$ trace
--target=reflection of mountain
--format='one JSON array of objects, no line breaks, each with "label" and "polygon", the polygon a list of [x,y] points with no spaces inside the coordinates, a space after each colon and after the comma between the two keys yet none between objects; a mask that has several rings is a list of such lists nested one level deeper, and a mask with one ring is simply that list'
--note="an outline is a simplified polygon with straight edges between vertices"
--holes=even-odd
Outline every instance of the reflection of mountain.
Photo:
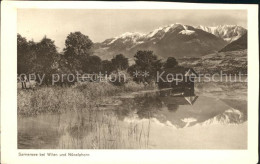
[{"label": "reflection of mountain", "polygon": [[232,108],[230,109],[229,109],[218,115],[205,121],[201,123],[198,124],[200,125],[204,125],[221,124],[238,124],[243,122],[246,121],[245,115],[240,111]]},{"label": "reflection of mountain", "polygon": [[[150,118],[154,118],[162,123],[166,125],[170,124],[178,128],[197,125],[205,125],[214,124],[221,123],[219,124],[241,123],[247,120],[246,115],[246,109],[235,109],[229,106],[226,102],[212,98],[201,96],[199,97],[194,95],[188,96],[166,96],[155,95],[151,96],[137,97],[123,100],[122,106],[118,106],[116,112],[123,121],[125,117],[126,118],[130,118],[134,115],[137,115],[140,119],[144,118],[148,119]],[[234,103],[230,100],[227,100],[229,104]]]},{"label": "reflection of mountain", "polygon": [[[170,121],[171,123],[177,127],[182,128],[180,127],[192,126],[196,124],[215,124],[219,123],[220,124],[225,124],[223,123],[229,124],[233,123],[236,124],[241,123],[247,120],[246,115],[246,110],[237,110],[232,108],[228,105],[222,101],[211,98],[201,96],[197,100],[192,106],[190,105],[180,105],[178,109],[174,112],[170,112],[170,111],[164,109],[158,112],[158,115],[164,115],[164,119],[156,118],[162,122]],[[173,105],[173,101],[168,101]]]}]

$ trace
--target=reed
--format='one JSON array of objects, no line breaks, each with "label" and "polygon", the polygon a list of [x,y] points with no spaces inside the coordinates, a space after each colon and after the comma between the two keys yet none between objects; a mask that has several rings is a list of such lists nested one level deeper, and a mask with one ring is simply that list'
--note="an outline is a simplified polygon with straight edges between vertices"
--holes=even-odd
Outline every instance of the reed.
[{"label": "reed", "polygon": [[[98,111],[94,110],[86,113],[79,113],[79,118],[77,124],[68,124],[67,131],[64,133],[68,133],[60,138],[58,148],[65,149],[81,149],[79,148],[86,149],[134,149],[139,148],[143,149],[148,148],[149,143],[150,121],[151,120],[147,120],[141,123],[137,121],[132,120],[129,124],[125,124],[125,123],[119,120],[117,116],[111,113],[104,113],[100,116],[97,115]],[[84,118],[84,115],[88,115],[88,119]]]},{"label": "reed", "polygon": [[103,82],[99,83],[91,82],[83,83],[68,87],[50,86],[44,86],[31,90],[18,89],[17,98],[18,111],[18,115],[29,116],[37,115],[43,113],[60,113],[73,110],[77,111],[82,109],[86,110],[87,109],[91,109],[98,105],[100,101],[106,97],[109,97],[124,93],[132,92],[150,89],[154,89],[157,87],[154,85],[144,86],[141,82],[141,85],[131,81],[121,86],[116,86],[112,84]]}]

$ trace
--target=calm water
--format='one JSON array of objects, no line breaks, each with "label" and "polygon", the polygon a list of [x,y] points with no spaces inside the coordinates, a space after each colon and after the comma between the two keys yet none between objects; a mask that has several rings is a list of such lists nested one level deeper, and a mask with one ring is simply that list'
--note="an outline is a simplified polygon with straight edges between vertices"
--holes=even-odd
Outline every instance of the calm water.
[{"label": "calm water", "polygon": [[[195,93],[186,93],[183,95],[169,91],[131,93],[133,94],[115,97],[113,103],[101,104],[93,110],[80,109],[62,114],[47,114],[34,117],[18,117],[18,149],[25,149],[114,149],[118,148],[122,149],[153,148],[220,148],[214,146],[213,142],[217,142],[219,138],[224,137],[219,142],[223,143],[223,148],[230,148],[241,148],[235,144],[231,145],[225,144],[232,142],[232,137],[224,136],[229,134],[223,127],[235,126],[234,130],[247,121],[247,102],[246,98],[237,97],[237,91],[243,92],[246,88],[239,87],[235,89],[229,86],[222,87],[218,86],[221,90],[217,89],[213,85],[213,89],[209,93],[203,92],[204,87],[199,86]],[[204,147],[199,143],[194,142],[205,142],[198,137],[204,133],[202,137],[209,135],[207,139],[208,143]],[[247,131],[238,129],[238,133],[230,132],[234,135],[238,135],[247,133]],[[218,129],[208,128],[217,125],[223,126]],[[195,131],[199,133],[196,139]],[[198,132],[196,128],[203,131]],[[234,95],[229,95],[232,91]],[[225,91],[225,96],[222,95]]]}]

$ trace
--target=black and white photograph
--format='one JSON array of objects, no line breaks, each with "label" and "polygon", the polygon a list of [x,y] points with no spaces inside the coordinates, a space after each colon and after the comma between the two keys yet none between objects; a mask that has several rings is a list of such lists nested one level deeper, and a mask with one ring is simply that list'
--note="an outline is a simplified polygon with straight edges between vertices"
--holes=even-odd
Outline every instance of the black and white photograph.
[{"label": "black and white photograph", "polygon": [[69,164],[74,163],[84,164],[117,163],[141,163],[188,164],[192,163],[205,164],[230,164],[234,163],[249,164],[257,163],[257,156],[259,112],[259,59],[258,6],[253,4],[231,4],[159,2],[103,2],[99,1],[83,2],[55,2],[1,2],[1,146],[1,164],[30,163],[36,164],[53,163]]},{"label": "black and white photograph", "polygon": [[19,9],[17,13],[17,95],[18,133],[17,140],[19,149],[247,149],[247,10],[103,10]]}]

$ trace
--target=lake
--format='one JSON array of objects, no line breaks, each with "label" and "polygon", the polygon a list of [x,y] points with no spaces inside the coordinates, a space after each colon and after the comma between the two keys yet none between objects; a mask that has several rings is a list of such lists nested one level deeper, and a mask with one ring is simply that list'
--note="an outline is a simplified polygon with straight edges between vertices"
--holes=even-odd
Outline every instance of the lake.
[{"label": "lake", "polygon": [[60,114],[43,114],[33,117],[26,117],[18,116],[18,148],[21,149],[247,149],[247,83],[212,83],[199,83],[195,85],[195,92],[192,93],[176,94],[169,90],[136,92],[134,93],[115,96],[109,99],[106,103],[98,104],[92,109],[79,109]]}]

